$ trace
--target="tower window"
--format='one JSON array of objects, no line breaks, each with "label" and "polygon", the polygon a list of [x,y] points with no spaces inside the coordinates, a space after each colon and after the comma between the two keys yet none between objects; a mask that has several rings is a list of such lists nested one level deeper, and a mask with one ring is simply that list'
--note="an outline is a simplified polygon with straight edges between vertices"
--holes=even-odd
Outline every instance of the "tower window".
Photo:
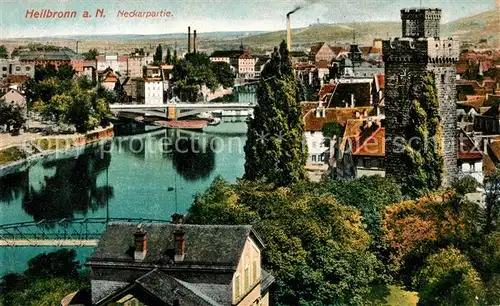
[{"label": "tower window", "polygon": [[445,81],[445,74],[441,74],[441,82],[444,83]]}]

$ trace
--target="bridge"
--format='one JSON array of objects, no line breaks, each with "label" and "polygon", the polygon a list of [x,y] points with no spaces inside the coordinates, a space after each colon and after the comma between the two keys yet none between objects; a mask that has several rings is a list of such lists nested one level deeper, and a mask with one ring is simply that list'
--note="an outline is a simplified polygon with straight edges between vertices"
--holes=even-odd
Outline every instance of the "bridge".
[{"label": "bridge", "polygon": [[74,219],[46,220],[24,222],[0,225],[0,247],[47,246],[67,246],[90,247],[95,247],[101,235],[109,222],[131,222],[139,224],[144,223],[170,223],[170,220],[147,219],[139,218],[78,218]]},{"label": "bridge", "polygon": [[114,104],[110,105],[111,111],[118,112],[125,112],[140,113],[172,119],[179,119],[183,117],[196,115],[201,112],[212,111],[231,111],[243,113],[244,112],[252,111],[255,106],[253,103],[241,103],[237,102],[221,103],[195,103],[177,102],[179,103],[159,104]]}]

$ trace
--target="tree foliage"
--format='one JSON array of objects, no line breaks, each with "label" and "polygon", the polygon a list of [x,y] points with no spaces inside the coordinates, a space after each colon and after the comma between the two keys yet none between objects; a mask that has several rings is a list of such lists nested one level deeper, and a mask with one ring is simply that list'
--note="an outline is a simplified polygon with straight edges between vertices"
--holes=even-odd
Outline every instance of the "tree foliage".
[{"label": "tree foliage", "polygon": [[83,53],[85,60],[96,60],[96,58],[99,54],[99,51],[95,48],[91,49],[89,49],[89,51],[85,53]]},{"label": "tree foliage", "polygon": [[388,264],[395,277],[409,287],[414,289],[414,272],[423,266],[425,258],[440,248],[452,245],[465,249],[473,243],[479,232],[479,226],[477,216],[481,214],[477,204],[466,201],[450,190],[431,194],[414,201],[404,201],[386,208],[382,226],[383,236],[382,241],[389,253]]},{"label": "tree foliage", "polygon": [[62,298],[67,295],[80,289],[84,289],[88,287],[87,275],[79,271],[80,264],[76,259],[76,253],[74,249],[62,249],[51,253],[43,253],[29,260],[27,269],[21,274],[8,274],[3,277],[0,287],[0,304],[7,306],[27,305],[29,306],[50,305],[59,305]]},{"label": "tree foliage", "polygon": [[35,78],[26,84],[26,93],[28,101],[32,105],[34,110],[39,112],[42,116],[57,123],[71,124],[75,126],[78,132],[85,132],[94,128],[104,123],[109,113],[109,97],[100,95],[98,90],[91,89],[91,84],[89,88],[88,80],[73,78],[74,72],[71,66],[62,65],[57,69],[51,65],[44,66],[36,66],[35,73]]},{"label": "tree foliage", "polygon": [[500,231],[500,171],[499,169],[487,176],[484,183],[486,196],[485,201],[486,206],[485,213],[485,233],[488,234],[494,231]]},{"label": "tree foliage", "polygon": [[167,51],[165,59],[165,63],[169,65],[171,65],[173,63],[172,58],[172,56],[170,48],[167,48]]},{"label": "tree foliage", "polygon": [[441,186],[443,170],[443,158],[441,154],[441,140],[440,121],[437,91],[433,74],[429,73],[419,83],[415,84],[410,92],[410,124],[407,125],[403,142],[404,152],[403,159],[407,170],[405,175],[396,178],[401,184],[404,193],[413,198],[423,195]]},{"label": "tree foliage", "polygon": [[156,49],[155,54],[153,56],[154,65],[160,65],[162,63],[163,57],[163,52],[161,44],[159,44]]},{"label": "tree foliage", "polygon": [[9,54],[6,47],[4,45],[0,45],[0,58],[8,58],[9,56]]},{"label": "tree foliage", "polygon": [[0,126],[6,125],[6,130],[10,132],[11,126],[15,132],[19,131],[22,128],[26,121],[26,117],[25,114],[26,110],[20,106],[14,103],[10,103],[0,98]]},{"label": "tree foliage", "polygon": [[379,263],[375,255],[369,249],[371,239],[363,228],[361,217],[357,208],[341,205],[331,194],[319,192],[304,192],[304,186],[274,188],[274,186],[241,180],[237,185],[232,185],[220,179],[216,179],[207,191],[197,196],[188,214],[188,222],[198,224],[252,224],[262,237],[267,248],[263,254],[263,264],[277,279],[276,300],[283,305],[329,305],[333,304],[354,305],[366,303],[365,297],[371,284],[377,280]]},{"label": "tree foliage", "polygon": [[484,301],[484,289],[481,279],[479,275],[472,266],[467,257],[462,254],[457,248],[450,247],[441,250],[437,253],[429,256],[424,267],[420,272],[418,276],[419,286],[419,305],[447,305],[451,306],[456,305],[480,305],[480,301]]},{"label": "tree foliage", "polygon": [[173,76],[174,85],[176,88],[176,94],[181,96],[181,100],[196,101],[200,90],[203,85],[206,85],[209,89],[214,90],[217,88],[218,82],[217,77],[212,70],[210,59],[206,54],[197,52],[198,53],[190,53],[186,54],[185,58],[174,63]]},{"label": "tree foliage", "polygon": [[244,148],[246,157],[244,178],[250,180],[258,180],[262,179],[279,186],[285,186],[306,179],[305,165],[307,157],[307,151],[302,139],[304,130],[299,103],[296,100],[296,85],[291,63],[286,45],[283,40],[278,51],[276,47],[271,59],[262,72],[257,90],[258,104],[254,109],[254,118],[248,123],[247,141]]},{"label": "tree foliage", "polygon": [[215,75],[217,80],[218,84],[222,85],[225,88],[232,88],[234,85],[234,80],[235,76],[233,72],[232,73],[231,68],[229,64],[225,62],[212,62],[211,64],[211,68]]}]

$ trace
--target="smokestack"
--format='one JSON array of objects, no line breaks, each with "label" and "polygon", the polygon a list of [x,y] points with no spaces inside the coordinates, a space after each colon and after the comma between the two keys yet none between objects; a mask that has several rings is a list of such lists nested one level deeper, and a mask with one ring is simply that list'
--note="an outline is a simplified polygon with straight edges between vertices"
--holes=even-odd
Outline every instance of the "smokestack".
[{"label": "smokestack", "polygon": [[197,32],[198,31],[194,30],[193,43],[193,52],[196,53],[197,49]]},{"label": "smokestack", "polygon": [[140,261],[144,260],[145,257],[147,252],[147,234],[145,230],[139,225],[136,232],[134,234],[134,242],[135,246],[134,255],[134,260],[136,261]]},{"label": "smokestack", "polygon": [[191,51],[191,29],[189,25],[188,30],[188,53],[192,52]]},{"label": "smokestack", "polygon": [[186,238],[186,232],[182,229],[178,228],[180,229],[178,229],[174,231],[175,251],[174,262],[181,262],[183,261],[185,256]]},{"label": "smokestack", "polygon": [[290,13],[288,14],[287,15],[287,48],[290,52],[291,51],[292,41],[292,36],[291,23],[291,19],[290,17],[291,13]]}]

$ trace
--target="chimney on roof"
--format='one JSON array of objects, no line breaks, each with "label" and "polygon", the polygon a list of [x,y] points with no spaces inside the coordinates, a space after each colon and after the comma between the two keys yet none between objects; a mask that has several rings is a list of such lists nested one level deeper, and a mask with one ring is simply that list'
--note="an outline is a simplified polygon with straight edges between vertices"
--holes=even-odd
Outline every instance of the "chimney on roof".
[{"label": "chimney on roof", "polygon": [[193,39],[193,52],[196,53],[197,49],[197,32],[198,31],[194,30]]},{"label": "chimney on roof", "polygon": [[188,53],[192,52],[191,51],[191,29],[189,25],[188,30]]},{"label": "chimney on roof", "polygon": [[134,255],[134,260],[136,261],[140,261],[144,260],[145,257],[147,252],[147,232],[143,229],[141,223],[137,228],[136,232],[134,234],[134,242],[135,246]]},{"label": "chimney on roof", "polygon": [[355,107],[355,103],[354,94],[351,94],[351,107],[354,108]]},{"label": "chimney on roof", "polygon": [[175,213],[172,215],[171,216],[173,225],[174,224],[183,224],[184,222],[185,216],[183,214]]},{"label": "chimney on roof", "polygon": [[175,262],[181,262],[183,261],[185,256],[186,238],[186,233],[184,229],[180,228],[179,228],[174,231],[175,250],[174,261]]}]

